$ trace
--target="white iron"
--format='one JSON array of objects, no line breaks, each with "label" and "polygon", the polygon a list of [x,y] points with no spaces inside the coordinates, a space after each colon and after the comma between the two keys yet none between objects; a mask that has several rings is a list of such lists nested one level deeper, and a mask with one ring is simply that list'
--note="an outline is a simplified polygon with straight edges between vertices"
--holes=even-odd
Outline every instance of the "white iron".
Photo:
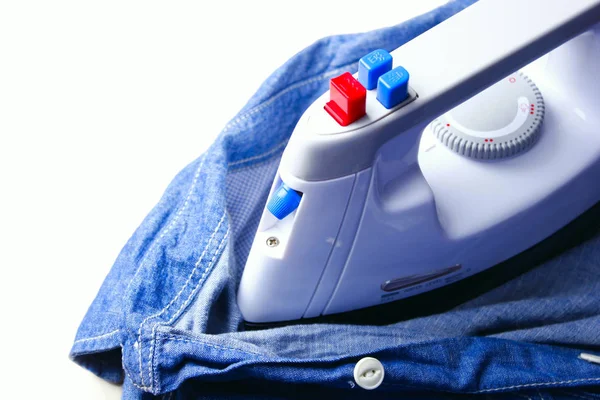
[{"label": "white iron", "polygon": [[238,304],[246,322],[268,323],[329,315],[381,304],[429,291],[483,271],[522,252],[556,232],[600,200],[600,24],[600,0],[482,0],[392,52],[394,67],[402,66],[411,74],[407,98],[388,109],[377,99],[379,89],[366,90],[366,115],[342,127],[324,107],[330,101],[344,102],[335,91],[325,93],[302,115],[286,148],[248,258],[238,292]]}]

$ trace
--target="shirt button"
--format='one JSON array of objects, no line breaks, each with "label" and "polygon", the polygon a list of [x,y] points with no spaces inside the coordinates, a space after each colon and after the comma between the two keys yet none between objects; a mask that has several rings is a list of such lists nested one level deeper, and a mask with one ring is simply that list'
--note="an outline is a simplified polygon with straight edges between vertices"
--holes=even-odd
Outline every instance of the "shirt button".
[{"label": "shirt button", "polygon": [[380,386],[384,378],[384,368],[380,361],[371,357],[364,357],[356,365],[354,369],[354,379],[357,384],[364,389],[371,390]]}]

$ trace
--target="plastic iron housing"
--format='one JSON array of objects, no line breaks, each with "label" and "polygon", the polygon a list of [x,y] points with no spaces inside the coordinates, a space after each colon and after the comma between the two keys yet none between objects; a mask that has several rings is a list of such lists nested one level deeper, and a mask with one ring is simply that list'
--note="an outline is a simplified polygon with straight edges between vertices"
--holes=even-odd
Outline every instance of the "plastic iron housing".
[{"label": "plastic iron housing", "polygon": [[[279,220],[265,207],[238,291],[238,304],[246,322],[267,323],[317,317],[364,308],[430,291],[490,268],[538,244],[600,201],[600,82],[597,77],[600,62],[600,0],[527,0],[482,0],[392,52],[394,67],[402,65],[410,74],[408,99],[388,110],[376,100],[376,90],[367,90],[366,116],[342,127],[323,108],[330,98],[327,92],[302,115],[286,148],[271,190],[270,198],[284,184],[302,196],[298,208]],[[506,158],[469,157],[445,145],[436,134],[441,116],[500,81],[518,78],[522,68],[542,95],[543,122],[526,150]],[[493,119],[494,110],[481,118]]]}]

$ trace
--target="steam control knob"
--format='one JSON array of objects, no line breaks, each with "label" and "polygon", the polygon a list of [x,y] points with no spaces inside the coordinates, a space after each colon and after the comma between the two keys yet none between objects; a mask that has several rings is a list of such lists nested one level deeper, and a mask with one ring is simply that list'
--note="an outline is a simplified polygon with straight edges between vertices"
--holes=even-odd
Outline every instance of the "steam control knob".
[{"label": "steam control knob", "polygon": [[519,72],[511,75],[461,104],[435,120],[428,127],[438,139],[451,150],[464,156],[477,159],[491,160],[514,156],[530,148],[537,141],[544,115],[544,103],[542,95],[534,83],[526,76]]}]

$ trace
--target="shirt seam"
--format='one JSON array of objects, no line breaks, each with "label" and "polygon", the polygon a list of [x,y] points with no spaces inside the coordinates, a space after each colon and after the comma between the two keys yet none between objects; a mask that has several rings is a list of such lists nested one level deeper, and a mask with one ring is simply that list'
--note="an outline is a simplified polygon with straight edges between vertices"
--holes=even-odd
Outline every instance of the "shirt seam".
[{"label": "shirt seam", "polygon": [[[195,264],[195,265],[186,281],[173,299],[162,309],[158,312],[146,317],[140,324],[138,330],[138,336],[137,340],[138,346],[138,362],[140,370],[140,382],[142,386],[146,387],[151,391],[153,387],[152,376],[152,369],[149,365],[149,377],[151,381],[149,386],[146,386],[143,379],[143,369],[142,332],[143,326],[147,321],[160,316],[170,308],[180,297],[185,289],[189,286],[192,279],[208,250],[218,231],[226,217],[226,213],[223,214],[218,224],[212,233],[206,245]],[[148,363],[150,364],[151,362],[153,348],[151,340],[151,346],[150,346]],[[204,275],[210,266],[209,264],[201,277],[203,280]],[[180,311],[178,310],[175,315]],[[154,333],[154,328],[152,330]]]},{"label": "shirt seam", "polygon": [[[483,389],[475,391],[467,391],[462,393],[470,394],[491,393],[491,392],[506,391],[513,389],[533,388],[544,387],[549,387],[566,384],[577,383],[600,382],[600,377],[596,378],[586,378],[566,380],[545,382],[536,382],[532,383],[515,385],[500,387]],[[422,389],[422,387],[401,383],[392,383],[386,382],[382,385],[391,386],[399,386],[416,389]],[[453,393],[458,393],[454,391],[440,390],[440,392]]]},{"label": "shirt seam", "polygon": [[[187,207],[192,194],[196,186],[203,166],[206,159],[206,153],[202,158],[195,172],[194,177],[187,194],[182,206],[176,210],[176,214],[172,221],[168,224],[166,229],[162,231],[158,239],[154,241],[144,256],[137,269],[134,275],[130,281],[126,290],[125,293],[129,292],[129,288],[148,259],[154,250],[162,241],[169,232],[175,227],[181,216]],[[141,364],[141,349],[140,352],[140,382],[142,386],[144,386],[144,382]],[[141,342],[138,336],[138,342],[140,348],[141,346]],[[143,322],[140,326],[140,330]]]},{"label": "shirt seam", "polygon": [[83,338],[74,341],[74,344],[86,342],[91,341],[95,341],[109,337],[114,335],[120,332],[120,329],[117,329],[110,332],[103,334],[102,334],[95,336]]},{"label": "shirt seam", "polygon": [[[157,328],[160,326],[170,325],[172,323],[179,317],[181,312],[188,306],[205,280],[215,263],[229,236],[229,228],[228,228],[215,251],[213,256],[209,262],[197,283],[190,293],[185,302],[181,306],[173,315],[169,321],[156,323],[152,329],[151,341],[150,345],[148,365],[149,375],[151,379],[151,388],[155,388],[159,393],[160,389],[160,385],[158,381],[158,377],[156,365],[155,351],[156,347],[156,336]],[[139,346],[139,349],[141,353],[141,346]],[[223,217],[224,218],[226,214],[224,212]],[[218,227],[215,231],[218,231]]]}]

